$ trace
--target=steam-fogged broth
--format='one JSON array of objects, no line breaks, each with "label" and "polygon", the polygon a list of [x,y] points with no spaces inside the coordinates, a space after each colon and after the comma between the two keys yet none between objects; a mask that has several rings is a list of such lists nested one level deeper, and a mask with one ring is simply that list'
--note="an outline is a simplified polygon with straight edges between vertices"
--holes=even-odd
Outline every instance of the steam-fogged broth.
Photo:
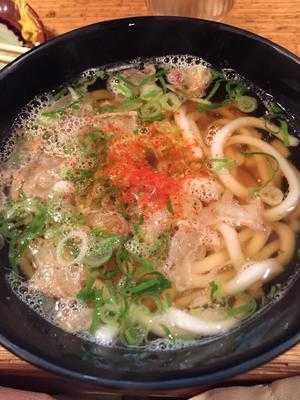
[{"label": "steam-fogged broth", "polygon": [[12,268],[27,279],[22,284],[33,296],[40,292],[53,300],[48,311],[55,323],[71,333],[89,333],[102,343],[110,344],[118,341],[130,345],[140,345],[156,337],[191,339],[226,332],[259,308],[264,294],[264,285],[280,274],[295,253],[295,237],[300,225],[300,188],[298,171],[289,162],[290,147],[298,146],[298,139],[290,134],[285,112],[278,104],[270,101],[263,103],[242,80],[195,61],[190,64],[161,63],[157,62],[103,70],[91,70],[70,85],[35,100],[27,109],[27,117],[17,118],[12,144],[1,169],[2,183],[0,232],[9,244],[9,257]]}]

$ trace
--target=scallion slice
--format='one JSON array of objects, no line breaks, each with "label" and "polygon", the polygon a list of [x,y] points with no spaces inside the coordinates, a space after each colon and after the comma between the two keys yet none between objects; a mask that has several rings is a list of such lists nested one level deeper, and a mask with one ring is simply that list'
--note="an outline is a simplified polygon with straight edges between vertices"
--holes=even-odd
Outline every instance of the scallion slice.
[{"label": "scallion slice", "polygon": [[170,92],[162,96],[160,100],[160,103],[163,109],[163,110],[167,111],[174,112],[181,106],[181,103],[179,99],[174,93]]},{"label": "scallion slice", "polygon": [[202,100],[198,102],[197,108],[199,112],[203,112],[211,110],[220,108],[226,105],[228,102],[226,99],[225,101],[218,103],[213,103],[207,100]]},{"label": "scallion slice", "polygon": [[160,120],[163,118],[162,109],[159,103],[153,102],[149,102],[142,106],[139,111],[141,119],[147,122],[151,122]]},{"label": "scallion slice", "polygon": [[152,101],[157,98],[163,95],[163,91],[159,86],[154,83],[148,83],[140,87],[140,98],[143,100],[148,101]]},{"label": "scallion slice", "polygon": [[245,113],[250,113],[256,110],[257,106],[257,101],[254,97],[245,95],[241,96],[237,96],[235,100],[236,105],[239,110]]}]

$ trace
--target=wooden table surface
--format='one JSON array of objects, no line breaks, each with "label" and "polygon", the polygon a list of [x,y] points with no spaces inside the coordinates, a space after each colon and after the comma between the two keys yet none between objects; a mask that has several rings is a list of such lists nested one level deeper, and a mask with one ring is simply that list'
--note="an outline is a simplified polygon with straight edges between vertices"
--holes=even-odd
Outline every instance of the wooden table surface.
[{"label": "wooden table surface", "polygon": [[[225,19],[226,23],[240,27],[264,36],[285,47],[300,56],[300,0],[236,0],[234,8]],[[40,16],[49,31],[56,35],[87,24],[103,20],[148,14],[143,0],[28,0]],[[289,351],[267,364],[236,378],[234,382],[255,381],[262,382],[300,374],[300,344]],[[55,377],[19,359],[0,347],[0,376],[5,377],[7,384],[17,383],[13,380],[16,375],[20,377],[20,385],[24,386],[27,377],[31,377],[49,387],[49,382],[55,382]]]}]

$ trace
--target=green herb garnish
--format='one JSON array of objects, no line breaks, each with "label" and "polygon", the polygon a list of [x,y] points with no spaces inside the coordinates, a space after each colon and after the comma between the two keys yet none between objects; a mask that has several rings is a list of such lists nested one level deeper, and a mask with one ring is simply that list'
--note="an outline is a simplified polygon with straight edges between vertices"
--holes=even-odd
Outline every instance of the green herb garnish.
[{"label": "green herb garnish", "polygon": [[91,184],[93,176],[93,172],[91,170],[85,169],[66,167],[63,170],[61,175],[63,179],[64,179],[73,183],[74,183],[77,188],[77,189],[81,191],[85,189]]},{"label": "green herb garnish", "polygon": [[213,172],[217,174],[221,174],[232,169],[235,165],[235,164],[234,160],[227,158],[218,158],[214,159],[211,159],[209,162],[209,167]]},{"label": "green herb garnish", "polygon": [[167,202],[167,203],[166,207],[167,205],[167,210],[172,214],[174,215],[174,210],[172,202],[169,196]]},{"label": "green herb garnish", "polygon": [[65,113],[65,109],[63,108],[57,108],[57,109],[50,111],[45,111],[41,113],[42,116],[53,120],[61,118]]},{"label": "green herb garnish", "polygon": [[11,265],[15,269],[20,259],[31,242],[36,238],[44,233],[46,229],[49,215],[47,206],[41,201],[35,198],[31,199],[25,197],[12,203],[11,202],[1,214],[0,219],[0,232],[9,243],[9,257]]},{"label": "green herb garnish", "polygon": [[224,296],[224,292],[221,283],[220,283],[216,281],[212,281],[211,283],[210,281],[210,298],[213,304],[214,303],[223,303]]},{"label": "green herb garnish", "polygon": [[239,306],[227,307],[227,314],[229,317],[236,318],[238,317],[243,318],[255,312],[257,308],[257,304],[255,299],[253,298],[247,303],[243,304]]}]

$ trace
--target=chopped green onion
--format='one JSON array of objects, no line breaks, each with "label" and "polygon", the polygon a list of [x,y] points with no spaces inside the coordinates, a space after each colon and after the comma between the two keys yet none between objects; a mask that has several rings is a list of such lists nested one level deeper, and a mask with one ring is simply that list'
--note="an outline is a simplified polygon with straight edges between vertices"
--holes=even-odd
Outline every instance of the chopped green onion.
[{"label": "chopped green onion", "polygon": [[152,74],[147,76],[141,81],[139,85],[140,87],[147,84],[152,83],[154,83],[157,79],[156,74]]},{"label": "chopped green onion", "polygon": [[74,101],[68,106],[72,109],[75,110],[79,110],[80,108],[81,103],[80,99],[78,99]]},{"label": "chopped green onion", "polygon": [[98,107],[96,110],[97,112],[103,114],[103,113],[107,113],[118,112],[119,111],[118,106],[106,105],[107,106]]},{"label": "chopped green onion", "polygon": [[218,174],[223,173],[231,169],[235,166],[235,164],[234,160],[227,158],[215,158],[217,159],[212,159],[209,161],[210,167],[210,168],[214,173]]},{"label": "chopped green onion", "polygon": [[218,80],[215,82],[213,87],[205,98],[206,101],[209,101],[215,94],[218,90],[223,80],[222,78],[222,80]]},{"label": "chopped green onion", "polygon": [[65,97],[68,93],[68,89],[66,88],[62,88],[62,89],[55,93],[54,93],[52,97],[54,101],[60,100],[61,98]]},{"label": "chopped green onion", "polygon": [[141,271],[145,273],[154,273],[155,271],[155,269],[153,263],[147,259],[141,256],[139,256],[133,253],[129,253],[129,258],[130,260],[138,265],[140,270]]},{"label": "chopped green onion", "polygon": [[284,144],[286,147],[290,146],[290,136],[288,130],[288,125],[286,121],[284,120],[279,120],[280,126],[280,135]]},{"label": "chopped green onion", "polygon": [[161,96],[163,94],[163,90],[157,85],[154,83],[150,83],[143,85],[140,89],[140,98],[143,100],[148,101],[152,101],[157,98]]},{"label": "chopped green onion", "polygon": [[207,100],[200,100],[202,101],[198,103],[197,108],[199,112],[205,112],[211,110],[220,108],[229,103],[227,102],[229,101],[225,100],[222,102],[217,103],[213,103]]},{"label": "chopped green onion", "polygon": [[95,289],[93,286],[95,282],[96,278],[95,276],[91,275],[89,279],[87,281],[84,287],[77,293],[76,298],[84,302],[94,300],[95,296]]},{"label": "chopped green onion", "polygon": [[164,332],[167,338],[172,341],[175,341],[175,337],[172,333],[170,329],[165,325],[162,324],[160,325]]},{"label": "chopped green onion", "polygon": [[[149,273],[143,276],[146,277],[146,280],[139,282],[134,286],[128,289],[131,294],[139,294],[137,295],[146,294],[150,294],[160,292],[171,287],[171,282],[162,274],[156,271]],[[147,279],[148,275],[153,275],[157,277],[153,279]]]},{"label": "chopped green onion", "polygon": [[134,324],[125,329],[123,334],[126,344],[130,345],[131,346],[136,346],[142,344],[146,336],[147,332],[144,328],[137,324]]},{"label": "chopped green onion", "polygon": [[160,121],[163,117],[162,110],[160,104],[156,103],[149,102],[141,107],[139,111],[141,119],[146,122]]},{"label": "chopped green onion", "polygon": [[159,101],[161,105],[163,110],[173,112],[177,111],[180,106],[181,106],[181,103],[178,97],[173,93],[169,92],[169,93],[164,94]]},{"label": "chopped green onion", "polygon": [[117,111],[135,111],[139,109],[143,104],[143,102],[139,99],[136,98],[132,99],[127,99],[122,102],[117,108]]},{"label": "chopped green onion", "polygon": [[163,77],[160,76],[158,79],[160,83],[164,93],[168,92],[167,91],[167,85]]},{"label": "chopped green onion", "polygon": [[246,86],[242,83],[234,81],[229,81],[228,83],[227,81],[225,88],[229,98],[230,99],[235,102],[237,98],[242,96],[246,94],[248,90]]},{"label": "chopped green onion", "polygon": [[94,296],[94,307],[92,315],[92,320],[91,324],[90,329],[91,334],[95,334],[101,322],[101,310],[103,302],[102,303],[102,298],[101,293],[99,289],[95,289]]},{"label": "chopped green onion", "polygon": [[210,292],[210,298],[213,303],[218,303],[222,302],[224,297],[224,292],[221,283],[220,283],[216,281],[213,281],[209,283],[211,291]]},{"label": "chopped green onion", "polygon": [[172,214],[174,214],[174,210],[172,202],[170,198],[171,197],[168,197],[167,204],[167,210]]},{"label": "chopped green onion", "polygon": [[253,97],[245,95],[240,96],[236,97],[235,101],[237,108],[241,111],[245,113],[250,113],[256,110],[257,106],[257,100]]},{"label": "chopped green onion", "polygon": [[73,87],[69,86],[67,88],[71,96],[74,101],[74,102],[79,100],[80,99],[80,95],[75,91]]},{"label": "chopped green onion", "polygon": [[118,94],[128,98],[132,98],[134,95],[133,86],[134,85],[125,78],[121,75],[119,73],[116,77],[117,80],[113,83],[113,91]]},{"label": "chopped green onion", "polygon": [[41,113],[42,116],[51,119],[57,119],[61,117],[65,114],[65,109],[63,108],[57,108],[57,109],[50,111],[46,111]]},{"label": "chopped green onion", "polygon": [[139,109],[143,104],[142,100],[134,98],[129,98],[127,99],[126,99],[121,103],[117,105],[112,106],[112,105],[103,106],[97,108],[97,112],[102,113],[107,113],[131,111],[135,111]]},{"label": "chopped green onion", "polygon": [[49,214],[49,210],[46,204],[38,199],[31,199],[25,197],[10,204],[0,215],[0,233],[9,243],[9,257],[11,265],[15,270],[20,259],[32,241],[39,236],[45,233],[50,216]]},{"label": "chopped green onion", "polygon": [[133,224],[133,231],[136,236],[140,236],[141,234],[141,228],[144,222],[144,218],[143,214],[140,214],[137,222]]},{"label": "chopped green onion", "polygon": [[284,120],[278,120],[279,124],[280,122],[280,127],[277,126],[273,124],[268,120],[270,119],[265,118],[264,120],[265,124],[265,128],[268,132],[272,134],[282,141],[285,145],[286,147],[291,146],[297,146],[299,143],[299,139],[294,136],[289,134],[288,129],[288,125],[286,121]]},{"label": "chopped green onion", "polygon": [[215,80],[224,80],[225,82],[225,78],[224,73],[217,70],[211,69],[212,79]]},{"label": "chopped green onion", "polygon": [[257,308],[257,304],[255,299],[253,297],[250,302],[243,304],[239,306],[233,307],[228,307],[227,309],[227,313],[228,317],[234,318],[239,317],[244,317],[254,313],[255,312]]},{"label": "chopped green onion", "polygon": [[275,117],[283,117],[284,113],[284,109],[277,103],[273,102],[268,102],[265,106],[269,113],[270,114]]},{"label": "chopped green onion", "polygon": [[102,237],[96,237],[93,244],[84,259],[84,264],[85,264],[93,268],[100,267],[111,259],[114,253],[120,246],[124,241],[123,237],[113,234],[108,235],[110,236]]},{"label": "chopped green onion", "polygon": [[67,180],[73,183],[79,188],[83,185],[85,186],[90,184],[93,176],[93,172],[91,170],[75,168],[67,167],[66,166],[63,170],[61,175],[63,179]]}]

